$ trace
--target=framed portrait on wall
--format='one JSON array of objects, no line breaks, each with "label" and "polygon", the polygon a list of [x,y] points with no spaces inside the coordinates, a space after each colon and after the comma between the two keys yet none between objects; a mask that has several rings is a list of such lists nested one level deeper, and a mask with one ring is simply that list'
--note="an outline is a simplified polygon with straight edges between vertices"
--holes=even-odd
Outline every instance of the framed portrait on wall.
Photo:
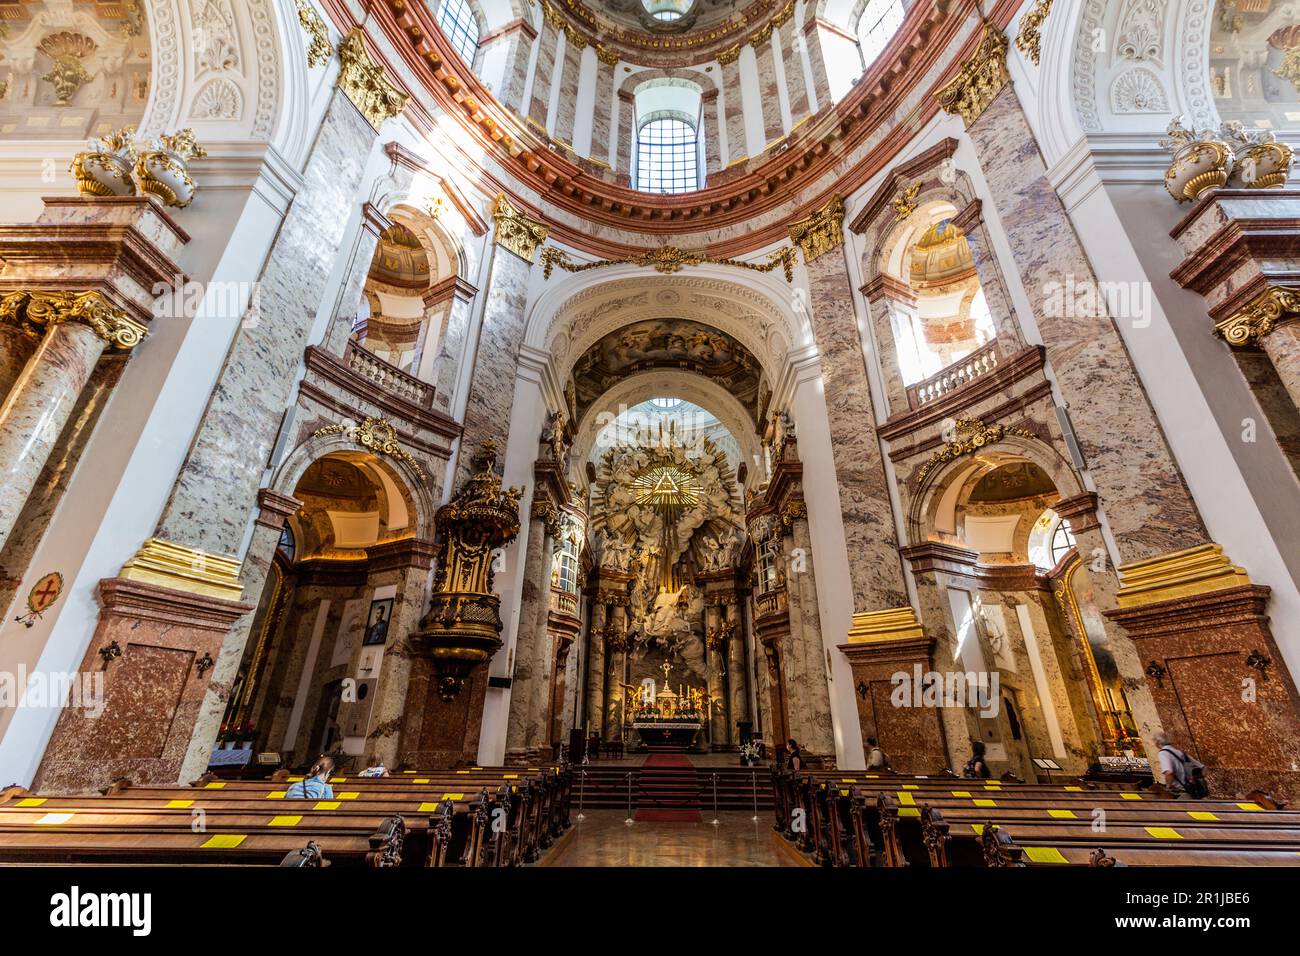
[{"label": "framed portrait on wall", "polygon": [[392,616],[394,604],[394,598],[372,600],[367,618],[363,641],[363,646],[382,645],[386,643]]}]

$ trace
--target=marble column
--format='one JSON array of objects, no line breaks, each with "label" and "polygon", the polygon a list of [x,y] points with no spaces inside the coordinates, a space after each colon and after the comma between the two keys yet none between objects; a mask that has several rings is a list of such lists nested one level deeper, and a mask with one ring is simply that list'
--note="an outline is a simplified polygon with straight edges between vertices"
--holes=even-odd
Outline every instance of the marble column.
[{"label": "marble column", "polygon": [[[938,93],[940,105],[962,116],[1026,291],[1040,299],[1034,303],[1039,329],[1058,386],[1100,497],[1107,502],[1107,520],[1123,562],[1139,561],[1208,542],[1206,531],[1133,365],[1117,323],[1137,318],[1110,315],[1101,295],[1088,296],[1092,306],[1069,294],[1070,308],[1058,307],[1064,289],[1101,289],[1068,214],[1048,177],[1045,164],[1005,67],[1007,39],[988,23],[980,47],[952,82]],[[1118,403],[1114,396],[1130,397]]]},{"label": "marble column", "polygon": [[595,90],[592,123],[592,135],[588,156],[592,160],[608,166],[612,164],[611,124],[612,108],[615,90],[615,68],[619,58],[616,52],[597,45],[596,86]]},{"label": "marble column", "polygon": [[844,203],[836,196],[824,208],[789,227],[792,238],[803,253],[808,279],[808,309],[819,353],[847,553],[854,608],[861,611],[900,607],[909,603],[898,554],[894,521],[876,424],[859,327],[853,308],[853,294],[843,242]]},{"label": "marble column", "polygon": [[606,632],[607,669],[606,674],[606,701],[604,739],[610,741],[620,738],[622,734],[624,687],[626,680],[627,658],[627,632],[626,607],[615,605]]},{"label": "marble column", "polygon": [[291,403],[305,346],[328,283],[376,130],[342,91],[334,92],[298,191],[272,246],[259,281],[260,305],[239,327],[186,460],[157,527],[156,537],[220,555],[238,555],[249,516],[285,410]]},{"label": "marble column", "polygon": [[514,661],[506,742],[507,760],[524,758],[544,740],[536,723],[537,700],[546,694],[547,689],[542,679],[546,664],[540,658],[549,652],[546,624],[550,589],[549,582],[553,539],[547,528],[548,515],[554,522],[555,509],[549,502],[535,502],[529,523]]},{"label": "marble column", "polygon": [[742,84],[738,60],[739,50],[734,52],[724,51],[718,55],[722,76],[721,86],[725,97],[721,112],[728,146],[728,155],[720,158],[724,169],[741,160],[748,158],[746,128],[742,95]]},{"label": "marble column", "polygon": [[779,25],[779,40],[792,121],[796,126],[811,113],[806,78],[803,66],[803,55],[798,48],[798,27],[792,18]]},{"label": "marble column", "polygon": [[722,607],[717,604],[709,604],[705,610],[706,632],[706,646],[707,690],[710,700],[709,713],[710,723],[709,740],[714,747],[720,747],[727,742],[727,704],[723,672],[726,650],[726,637],[721,628]]},{"label": "marble column", "polygon": [[367,736],[366,762],[371,765],[378,763],[390,768],[396,767],[400,759],[400,732],[403,715],[407,708],[412,662],[405,649],[405,643],[398,635],[408,634],[417,629],[425,608],[432,567],[431,554],[428,559],[418,561],[401,571],[395,603],[393,621],[380,669]]},{"label": "marble column", "polygon": [[461,371],[467,333],[470,325],[473,300],[478,289],[458,278],[455,283],[455,291],[446,308],[443,327],[437,344],[437,354],[430,379],[435,385],[435,408],[448,413],[455,396]]},{"label": "marble column", "polygon": [[[223,636],[193,724],[179,775],[181,783],[197,779],[207,768],[231,691],[237,677],[249,636],[255,623],[253,615],[246,614],[235,618],[230,628]],[[256,601],[269,575],[271,563],[285,523],[301,506],[300,500],[263,488],[258,495],[259,509],[250,543],[240,570],[240,578],[250,602]]]},{"label": "marble column", "polygon": [[[1259,345],[1268,357],[1274,368],[1280,381],[1298,410],[1300,407],[1300,320],[1300,315],[1287,316],[1289,320],[1277,325],[1269,332],[1258,337]],[[1300,296],[1296,300],[1300,304]]]},{"label": "marble column", "polygon": [[[98,329],[75,316],[73,301],[61,295],[47,296],[37,294],[25,304],[28,321],[48,321],[41,339],[0,406],[0,461],[3,465],[3,479],[0,483],[0,549],[4,546],[14,526],[99,359],[113,339],[107,325]],[[128,322],[121,313],[114,314],[115,321]],[[103,304],[97,293],[90,294]]]},{"label": "marble column", "polygon": [[519,114],[524,112],[523,95],[527,82],[532,43],[536,37],[536,32],[529,20],[519,19],[481,39],[478,54],[484,61],[492,59],[499,63],[501,69],[500,78],[494,85],[493,94],[500,103]]},{"label": "marble column", "polygon": [[726,651],[727,655],[727,676],[729,707],[729,721],[727,731],[727,743],[734,746],[739,742],[738,722],[750,720],[746,677],[744,632],[736,604],[732,602],[724,608],[724,626],[727,637]]},{"label": "marble column", "polygon": [[563,26],[563,18],[548,6],[544,6],[544,18],[538,40],[538,50],[533,73],[533,85],[527,111],[525,117],[526,121],[538,131],[545,133],[548,128],[548,114],[551,91],[557,67],[556,58],[560,32]]},{"label": "marble column", "polygon": [[575,32],[567,33],[564,57],[556,78],[561,85],[561,91],[575,91],[571,96],[562,92],[557,105],[557,114],[554,121],[553,138],[572,147],[576,118],[576,107],[582,56],[587,41]]},{"label": "marble column", "polygon": [[633,127],[635,119],[635,100],[631,93],[620,88],[616,93],[619,106],[616,151],[615,171],[629,181],[634,172],[633,163],[634,132]]},{"label": "marble column", "polygon": [[767,39],[760,43],[753,43],[757,63],[761,98],[765,149],[783,136],[785,131],[782,117],[776,78],[777,65],[774,56],[773,39],[769,28]]},{"label": "marble column", "polygon": [[910,324],[910,317],[904,309],[915,306],[915,295],[882,272],[861,289],[866,298],[871,315],[882,378],[891,415],[908,410],[910,406],[901,367],[899,339],[902,327]]},{"label": "marble column", "polygon": [[606,624],[606,605],[597,598],[592,605],[587,637],[586,703],[585,707],[586,729],[588,736],[593,730],[599,735],[603,735],[605,676],[605,645],[604,632]]},{"label": "marble column", "polygon": [[1000,356],[1009,357],[1025,348],[1025,340],[1007,289],[1006,281],[994,250],[988,228],[983,218],[981,200],[975,199],[951,221],[965,236],[997,335],[997,351]]},{"label": "marble column", "polygon": [[711,133],[717,128],[718,118],[718,89],[705,90],[702,96],[702,109],[701,128],[705,133],[704,140],[706,177],[719,171],[725,165],[724,159],[719,152],[720,143],[718,137]]},{"label": "marble column", "polygon": [[[790,627],[790,644],[801,659],[802,680],[796,685],[790,685],[787,692],[787,707],[796,737],[807,751],[816,755],[834,755],[835,748],[829,686],[825,672],[825,647],[822,636],[815,573],[812,561],[813,551],[806,510],[800,502],[786,512],[789,530],[787,541],[787,566],[791,569],[787,576],[787,609]],[[795,554],[802,555],[799,563],[794,560]]]},{"label": "marble column", "polygon": [[816,12],[817,4],[805,3],[805,19],[801,29],[804,37],[804,53],[814,83],[808,94],[813,101],[812,108],[814,112],[822,106],[832,103],[824,48],[819,30]]},{"label": "marble column", "polygon": [[505,451],[514,398],[516,364],[525,329],[528,277],[536,252],[548,233],[547,227],[523,214],[501,193],[494,204],[495,232],[486,298],[476,342],[466,353],[468,360],[471,385],[466,404],[454,486],[459,487],[472,473],[472,454],[487,440],[495,441],[499,454]]}]

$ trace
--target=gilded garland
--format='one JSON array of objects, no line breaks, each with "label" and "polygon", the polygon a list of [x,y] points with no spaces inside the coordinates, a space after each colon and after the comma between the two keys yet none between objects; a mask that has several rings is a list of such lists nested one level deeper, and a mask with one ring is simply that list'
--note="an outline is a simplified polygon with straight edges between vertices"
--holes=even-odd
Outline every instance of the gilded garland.
[{"label": "gilded garland", "polygon": [[1004,426],[1000,424],[986,425],[979,419],[957,419],[954,439],[935,452],[920,468],[917,475],[918,483],[923,482],[932,471],[940,465],[960,457],[977,453],[987,446],[997,443],[1009,435],[1030,438],[1037,437],[1031,432],[1021,428]]},{"label": "gilded garland", "polygon": [[1035,4],[1021,20],[1020,27],[1016,40],[1016,47],[1036,64],[1040,63],[1041,51],[1041,27],[1051,10],[1052,0],[1036,0]]},{"label": "gilded garland", "polygon": [[295,0],[300,24],[309,37],[310,42],[306,52],[309,67],[315,68],[328,62],[333,55],[334,49],[330,41],[327,26],[320,16],[307,0]]},{"label": "gilded garland", "polygon": [[574,273],[621,264],[630,264],[653,268],[661,274],[673,274],[685,267],[706,264],[724,265],[768,274],[781,266],[787,282],[793,281],[794,248],[783,247],[774,251],[762,262],[754,263],[723,257],[714,257],[699,249],[683,249],[670,245],[633,255],[584,263],[575,261],[564,251],[555,247],[544,247],[541,258],[544,278],[549,279],[555,267]]},{"label": "gilded garland", "polygon": [[392,422],[385,418],[367,417],[361,425],[333,424],[317,429],[311,437],[322,437],[334,435],[343,435],[353,442],[378,453],[403,461],[418,471],[422,470],[419,462],[398,443],[396,429]]}]

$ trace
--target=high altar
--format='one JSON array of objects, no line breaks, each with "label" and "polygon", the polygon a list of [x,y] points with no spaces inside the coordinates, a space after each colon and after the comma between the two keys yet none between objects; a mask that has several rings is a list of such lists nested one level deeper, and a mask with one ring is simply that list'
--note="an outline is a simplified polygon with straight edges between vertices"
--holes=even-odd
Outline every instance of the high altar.
[{"label": "high altar", "polygon": [[741,572],[744,539],[739,490],[725,454],[707,439],[664,430],[619,443],[603,455],[594,488],[592,526],[599,534],[599,566],[593,570],[589,726],[602,726],[604,739],[655,747],[726,749],[737,745],[737,722],[749,720],[749,662],[745,655],[742,604],[749,577]]}]

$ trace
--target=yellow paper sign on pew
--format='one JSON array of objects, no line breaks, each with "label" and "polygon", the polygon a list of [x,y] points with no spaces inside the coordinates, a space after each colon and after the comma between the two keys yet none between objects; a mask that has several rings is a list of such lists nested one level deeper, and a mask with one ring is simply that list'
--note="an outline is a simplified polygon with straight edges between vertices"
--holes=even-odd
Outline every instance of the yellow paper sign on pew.
[{"label": "yellow paper sign on pew", "polygon": [[977,807],[996,807],[997,805],[995,801],[991,799],[977,799],[972,800],[973,805]]},{"label": "yellow paper sign on pew", "polygon": [[1048,809],[1049,816],[1059,819],[1076,819],[1078,818],[1074,811],[1066,809]]},{"label": "yellow paper sign on pew", "polygon": [[1212,812],[1206,811],[1187,811],[1189,816],[1193,819],[1201,821],[1214,822],[1220,819],[1217,815]]},{"label": "yellow paper sign on pew", "polygon": [[914,790],[919,789],[918,785],[912,784],[903,784],[902,787],[906,790]]},{"label": "yellow paper sign on pew", "polygon": [[504,774],[502,779],[518,779],[518,774]]},{"label": "yellow paper sign on pew", "polygon": [[442,799],[447,800],[459,801],[464,799],[464,792],[458,792],[456,793],[444,793]]},{"label": "yellow paper sign on pew", "polygon": [[334,794],[337,800],[352,800],[357,799],[360,795],[360,791],[346,791]]},{"label": "yellow paper sign on pew", "polygon": [[1143,797],[1139,794],[1130,792],[1121,792],[1121,798],[1130,801],[1136,800],[1140,801]]},{"label": "yellow paper sign on pew", "polygon": [[329,783],[339,783],[346,782],[346,777],[332,777],[327,779]]},{"label": "yellow paper sign on pew", "polygon": [[910,793],[903,791],[899,791],[897,795],[899,802],[904,805],[909,806],[915,805],[914,796]]},{"label": "yellow paper sign on pew", "polygon": [[192,806],[195,801],[191,800],[174,799],[168,801],[165,805],[165,809],[179,809],[188,808]]},{"label": "yellow paper sign on pew", "polygon": [[318,810],[335,810],[339,808],[340,804],[338,801],[319,801],[314,805],[313,809]]},{"label": "yellow paper sign on pew", "polygon": [[434,812],[438,810],[441,804],[434,802],[422,802],[418,807],[417,812],[426,813]]},{"label": "yellow paper sign on pew", "polygon": [[841,781],[843,783],[856,783],[858,782],[857,778],[842,778]]},{"label": "yellow paper sign on pew", "polygon": [[226,787],[226,783],[222,781],[214,781],[206,784],[204,789],[222,789]]},{"label": "yellow paper sign on pew", "polygon": [[303,819],[302,815],[279,815],[274,817],[269,821],[268,826],[277,827],[296,827]]},{"label": "yellow paper sign on pew", "polygon": [[52,812],[46,814],[34,822],[38,825],[58,825],[66,823],[73,819],[74,813],[56,813]]},{"label": "yellow paper sign on pew", "polygon": [[984,829],[985,825],[981,823],[972,823],[971,826],[975,834],[982,836]]},{"label": "yellow paper sign on pew", "polygon": [[15,806],[21,808],[37,807],[41,806],[47,802],[47,798],[24,798],[16,803]]},{"label": "yellow paper sign on pew", "polygon": [[952,797],[965,798],[971,798],[971,791],[951,791]]},{"label": "yellow paper sign on pew", "polygon": [[920,817],[920,808],[912,807],[901,807],[898,812],[899,816],[904,817]]},{"label": "yellow paper sign on pew", "polygon": [[466,770],[458,770],[454,773],[461,775],[468,775],[470,771]]},{"label": "yellow paper sign on pew", "polygon": [[1024,847],[1024,854],[1031,862],[1048,864],[1052,863],[1061,864],[1069,862],[1060,851],[1053,847]]},{"label": "yellow paper sign on pew", "polygon": [[1252,802],[1237,802],[1237,807],[1243,810],[1250,811],[1261,811],[1264,809],[1257,804]]},{"label": "yellow paper sign on pew", "polygon": [[1082,792],[1083,788],[1079,786],[1065,786],[1063,789],[1068,792]]},{"label": "yellow paper sign on pew", "polygon": [[225,849],[235,848],[239,846],[247,839],[247,835],[237,834],[218,834],[212,836],[200,846],[202,848]]},{"label": "yellow paper sign on pew", "polygon": [[426,784],[430,782],[430,778],[416,778],[411,782],[418,784]]},{"label": "yellow paper sign on pew", "polygon": [[1169,827],[1146,826],[1145,829],[1148,834],[1157,839],[1181,839],[1182,835],[1176,829]]},{"label": "yellow paper sign on pew", "polygon": [[266,794],[266,799],[285,799],[288,791],[271,791]]}]

